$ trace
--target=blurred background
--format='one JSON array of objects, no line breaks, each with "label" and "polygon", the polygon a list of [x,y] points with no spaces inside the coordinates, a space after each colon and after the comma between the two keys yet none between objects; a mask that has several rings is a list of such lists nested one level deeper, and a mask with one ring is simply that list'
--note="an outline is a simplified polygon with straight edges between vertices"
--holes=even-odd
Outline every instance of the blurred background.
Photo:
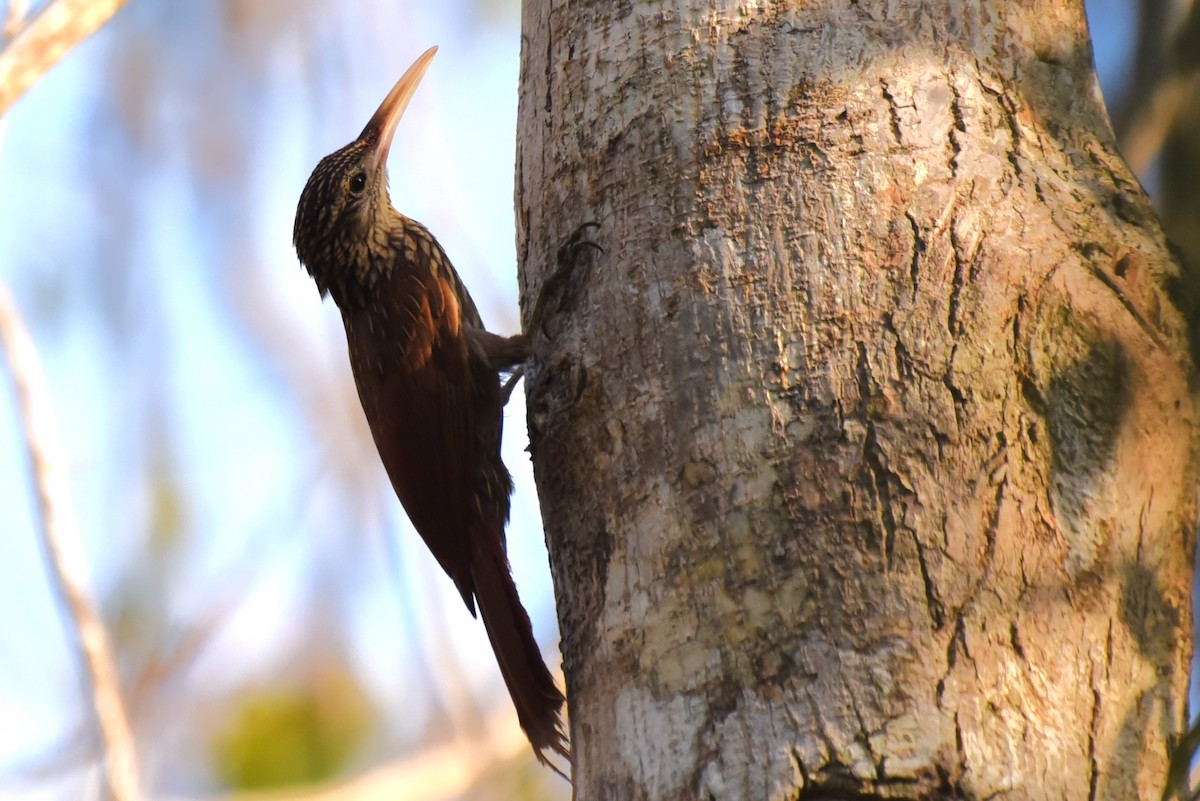
[{"label": "blurred background", "polygon": [[[566,799],[570,788],[535,762],[518,728],[484,633],[412,531],[378,463],[350,378],[340,320],[297,263],[290,241],[296,199],[317,159],[354,138],[397,77],[430,44],[441,48],[400,127],[390,161],[393,202],[436,233],[494,331],[519,329],[512,202],[519,45],[519,0],[353,0],[132,0],[101,32],[74,51],[6,115],[0,153],[0,280],[11,289],[39,347],[69,465],[93,591],[113,637],[148,791],[156,798],[201,798],[284,790],[351,776],[403,780],[402,798]],[[35,532],[36,504],[13,398],[6,380],[0,382],[0,701],[0,798],[84,798],[99,795],[98,744],[73,636],[51,585]],[[1193,265],[1200,263],[1198,95],[1189,76],[1200,51],[1197,15],[1186,0],[1091,0],[1088,9],[1104,93],[1130,160],[1158,201],[1169,231]],[[505,459],[517,482],[509,540],[514,573],[551,666],[559,665],[551,585],[524,435],[523,391],[509,404]]]}]

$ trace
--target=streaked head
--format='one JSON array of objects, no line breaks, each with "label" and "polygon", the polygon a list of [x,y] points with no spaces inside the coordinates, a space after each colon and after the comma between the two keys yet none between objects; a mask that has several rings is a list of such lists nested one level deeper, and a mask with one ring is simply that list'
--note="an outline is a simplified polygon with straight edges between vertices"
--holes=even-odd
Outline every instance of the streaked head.
[{"label": "streaked head", "polygon": [[387,186],[386,162],[398,123],[438,48],[433,47],[420,56],[396,83],[356,140],[322,159],[312,173],[301,195],[295,219],[293,242],[300,260],[314,279],[322,294],[333,291],[335,301],[342,302],[339,286],[367,278],[370,271],[371,234],[383,216],[392,212]]}]

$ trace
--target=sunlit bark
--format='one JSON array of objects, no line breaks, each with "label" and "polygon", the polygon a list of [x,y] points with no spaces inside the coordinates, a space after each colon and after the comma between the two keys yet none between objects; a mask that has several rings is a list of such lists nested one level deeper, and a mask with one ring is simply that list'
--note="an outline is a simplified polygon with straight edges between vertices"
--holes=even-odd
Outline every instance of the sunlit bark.
[{"label": "sunlit bark", "polygon": [[552,266],[554,250],[580,221],[597,220],[605,249],[529,379],[532,447],[559,600],[578,799],[913,797],[1154,798],[1163,785],[1167,738],[1184,723],[1190,630],[1189,585],[1195,511],[1194,373],[1175,265],[1146,199],[1116,152],[1095,80],[1082,4],[1057,2],[657,3],[525,0],[517,171],[518,249],[527,298]]}]

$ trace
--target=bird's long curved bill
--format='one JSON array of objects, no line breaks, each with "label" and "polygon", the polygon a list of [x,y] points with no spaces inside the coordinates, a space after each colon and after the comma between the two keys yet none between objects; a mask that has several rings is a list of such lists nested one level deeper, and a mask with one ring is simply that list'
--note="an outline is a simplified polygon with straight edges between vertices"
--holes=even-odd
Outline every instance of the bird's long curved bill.
[{"label": "bird's long curved bill", "polygon": [[438,48],[434,46],[427,50],[414,62],[397,82],[367,124],[360,135],[360,141],[372,142],[371,168],[376,168],[385,165],[397,125],[435,54]]}]

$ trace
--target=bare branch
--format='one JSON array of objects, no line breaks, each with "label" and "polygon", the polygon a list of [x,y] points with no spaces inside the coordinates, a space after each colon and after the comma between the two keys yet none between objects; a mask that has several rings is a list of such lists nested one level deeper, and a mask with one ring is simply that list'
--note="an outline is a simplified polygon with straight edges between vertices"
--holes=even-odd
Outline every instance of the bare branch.
[{"label": "bare branch", "polygon": [[1139,175],[1143,174],[1160,151],[1192,87],[1193,75],[1185,73],[1169,75],[1147,91],[1145,101],[1139,105],[1120,136],[1120,149],[1131,169]]},{"label": "bare branch", "polygon": [[1118,139],[1124,141],[1132,124],[1146,113],[1147,101],[1169,70],[1171,58],[1170,42],[1173,37],[1173,29],[1178,23],[1175,0],[1138,0],[1137,5],[1137,17],[1135,46],[1128,63],[1123,69],[1127,81],[1118,98],[1109,101],[1110,115]]},{"label": "bare branch", "polygon": [[126,0],[53,0],[17,34],[0,55],[0,115],[4,114],[22,95],[73,48],[92,34],[107,21],[125,4]]},{"label": "bare branch", "polygon": [[[1200,78],[1200,59],[1197,55],[1196,44],[1200,39],[1200,6],[1193,5],[1189,13],[1184,6],[1159,0],[1142,0],[1139,16],[1138,39],[1131,79],[1121,101],[1115,104],[1112,116],[1121,152],[1132,169],[1142,175],[1162,149]],[[1187,17],[1179,18],[1186,11]]]},{"label": "bare branch", "polygon": [[11,41],[24,25],[28,12],[28,0],[10,0],[2,31],[0,33],[5,44]]},{"label": "bare branch", "polygon": [[7,288],[0,283],[0,346],[7,360],[37,492],[41,540],[54,585],[74,621],[105,754],[107,780],[115,801],[138,801],[140,797],[137,776],[136,753],[120,691],[119,680],[105,628],[86,596],[87,572],[70,498],[68,479],[36,350]]}]

